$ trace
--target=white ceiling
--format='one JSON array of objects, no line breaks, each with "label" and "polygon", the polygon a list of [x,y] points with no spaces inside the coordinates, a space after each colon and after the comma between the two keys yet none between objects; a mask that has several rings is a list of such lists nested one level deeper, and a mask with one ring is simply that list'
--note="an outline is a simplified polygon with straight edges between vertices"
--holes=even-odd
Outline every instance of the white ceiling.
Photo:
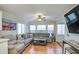
[{"label": "white ceiling", "polygon": [[51,20],[54,21],[60,19],[62,16],[63,18],[63,16],[68,10],[74,6],[74,4],[0,4],[0,9],[1,9],[8,12],[13,14],[20,18],[22,22],[23,21],[26,22],[31,21],[35,20],[34,19],[35,14],[40,13],[41,13],[46,16],[47,16],[47,20]]}]

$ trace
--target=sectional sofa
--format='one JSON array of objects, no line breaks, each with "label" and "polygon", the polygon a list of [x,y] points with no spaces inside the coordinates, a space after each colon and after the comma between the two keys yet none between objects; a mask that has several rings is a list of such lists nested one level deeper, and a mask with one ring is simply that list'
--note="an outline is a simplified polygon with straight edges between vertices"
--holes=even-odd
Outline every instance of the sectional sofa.
[{"label": "sectional sofa", "polygon": [[20,36],[22,35],[18,35],[18,39],[16,39],[16,35],[8,35],[4,37],[10,39],[8,42],[8,53],[11,54],[22,53],[25,48],[26,47],[32,42],[32,38],[24,38]]}]

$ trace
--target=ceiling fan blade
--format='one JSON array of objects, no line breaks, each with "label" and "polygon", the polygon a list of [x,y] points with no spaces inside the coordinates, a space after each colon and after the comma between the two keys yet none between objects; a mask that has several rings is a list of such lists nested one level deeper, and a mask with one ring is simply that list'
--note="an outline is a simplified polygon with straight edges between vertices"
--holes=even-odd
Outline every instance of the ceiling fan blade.
[{"label": "ceiling fan blade", "polygon": [[43,16],[42,20],[46,21],[46,18],[44,17]]},{"label": "ceiling fan blade", "polygon": [[40,15],[38,15],[38,19],[41,19],[43,17]]},{"label": "ceiling fan blade", "polygon": [[41,20],[46,21],[46,17],[44,16],[38,15],[37,21],[43,21]]}]

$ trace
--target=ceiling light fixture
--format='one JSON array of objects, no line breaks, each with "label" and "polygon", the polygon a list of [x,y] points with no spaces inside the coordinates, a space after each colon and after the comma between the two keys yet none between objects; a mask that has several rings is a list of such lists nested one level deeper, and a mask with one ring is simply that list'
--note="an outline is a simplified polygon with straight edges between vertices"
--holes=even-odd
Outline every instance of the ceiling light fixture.
[{"label": "ceiling light fixture", "polygon": [[39,22],[43,20],[42,19],[38,19]]},{"label": "ceiling light fixture", "polygon": [[39,21],[45,21],[45,17],[41,15],[38,15],[37,21],[41,22]]}]

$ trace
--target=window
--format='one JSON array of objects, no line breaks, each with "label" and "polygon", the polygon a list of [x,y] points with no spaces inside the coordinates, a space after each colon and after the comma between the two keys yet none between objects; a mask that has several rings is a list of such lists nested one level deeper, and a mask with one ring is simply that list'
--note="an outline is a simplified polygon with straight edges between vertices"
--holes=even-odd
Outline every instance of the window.
[{"label": "window", "polygon": [[50,33],[54,32],[54,25],[48,25],[47,28],[48,33]]},{"label": "window", "polygon": [[37,30],[46,30],[46,25],[37,25]]},{"label": "window", "polygon": [[37,25],[37,32],[46,32],[46,25]]},{"label": "window", "polygon": [[30,33],[36,33],[34,32],[39,33],[44,33],[48,32],[49,33],[53,33],[54,31],[54,25],[30,25],[29,27]]},{"label": "window", "polygon": [[36,26],[34,25],[30,25],[30,32],[33,33],[35,32],[36,28]]},{"label": "window", "polygon": [[25,25],[23,24],[21,24],[22,28],[21,31],[22,29],[22,33],[25,33]]},{"label": "window", "polygon": [[57,27],[57,34],[61,35],[64,34],[65,34],[65,24],[58,24]]},{"label": "window", "polygon": [[16,26],[18,26],[17,30],[18,34],[21,34],[21,23],[17,23],[19,24]]},{"label": "window", "polygon": [[36,30],[36,26],[34,25],[30,25],[30,30]]},{"label": "window", "polygon": [[18,25],[17,29],[18,28],[17,30],[18,34],[22,34],[25,33],[25,25],[20,23],[18,23],[17,27]]}]

